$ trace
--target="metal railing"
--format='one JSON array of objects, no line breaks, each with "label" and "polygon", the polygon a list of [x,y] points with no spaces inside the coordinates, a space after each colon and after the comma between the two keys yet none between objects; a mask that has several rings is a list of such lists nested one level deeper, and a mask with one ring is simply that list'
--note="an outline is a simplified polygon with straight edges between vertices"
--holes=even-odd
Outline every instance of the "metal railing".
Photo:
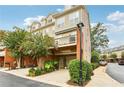
[{"label": "metal railing", "polygon": [[66,45],[76,43],[77,38],[76,37],[78,36],[74,35],[70,35],[68,36],[67,36],[55,39],[55,45],[58,46]]}]

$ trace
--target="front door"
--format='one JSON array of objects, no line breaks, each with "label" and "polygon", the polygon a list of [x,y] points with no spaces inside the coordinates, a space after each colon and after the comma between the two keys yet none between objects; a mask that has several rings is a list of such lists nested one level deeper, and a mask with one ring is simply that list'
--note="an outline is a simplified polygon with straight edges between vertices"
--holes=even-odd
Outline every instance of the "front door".
[{"label": "front door", "polygon": [[63,69],[67,66],[66,62],[66,58],[67,57],[63,56],[59,58],[59,69]]}]

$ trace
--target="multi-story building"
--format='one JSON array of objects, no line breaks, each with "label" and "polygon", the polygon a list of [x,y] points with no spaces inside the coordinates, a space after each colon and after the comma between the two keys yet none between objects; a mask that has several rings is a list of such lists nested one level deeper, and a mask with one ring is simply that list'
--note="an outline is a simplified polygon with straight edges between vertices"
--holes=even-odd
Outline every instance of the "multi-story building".
[{"label": "multi-story building", "polygon": [[[90,35],[90,27],[89,16],[87,11],[85,7],[86,6],[80,5],[72,5],[70,6],[65,6],[64,10],[61,12],[50,14],[45,18],[42,19],[41,22],[35,22],[35,25],[32,26],[30,30],[34,33],[38,33],[47,34],[52,37],[54,37],[55,41],[55,46],[54,48],[50,48],[53,52],[52,59],[54,55],[54,59],[55,57],[59,62],[60,68],[63,68],[67,66],[69,61],[72,59],[79,59],[80,55],[80,33],[78,27],[77,29],[77,24],[81,22],[83,22],[84,25],[82,33],[82,37],[83,55],[83,59],[88,61],[89,62],[90,62],[91,56],[91,52]],[[50,59],[45,57],[42,59]]]},{"label": "multi-story building", "polygon": [[109,56],[112,54],[116,54],[118,59],[120,59],[122,54],[123,51],[124,53],[124,45],[123,45],[116,47],[104,50],[103,51],[101,54],[102,55],[107,55],[107,56],[110,60]]}]

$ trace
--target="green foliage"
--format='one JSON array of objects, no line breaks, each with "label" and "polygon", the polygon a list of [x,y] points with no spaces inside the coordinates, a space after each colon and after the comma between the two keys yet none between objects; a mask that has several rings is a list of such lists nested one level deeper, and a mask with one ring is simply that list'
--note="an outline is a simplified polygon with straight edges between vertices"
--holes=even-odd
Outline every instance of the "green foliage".
[{"label": "green foliage", "polygon": [[35,76],[35,70],[36,69],[33,68],[29,69],[28,73],[29,71],[29,76]]},{"label": "green foliage", "polygon": [[5,37],[7,33],[8,32],[4,30],[0,30],[0,42],[3,42],[3,40]]},{"label": "green foliage", "polygon": [[91,80],[91,78],[93,70],[92,65],[90,63],[86,62],[85,64],[87,65],[87,71],[86,78],[87,82],[89,80]]},{"label": "green foliage", "polygon": [[36,68],[35,71],[35,76],[38,76],[42,74],[42,70],[40,68]]},{"label": "green foliage", "polygon": [[25,40],[25,35],[26,37],[27,33],[25,30],[15,27],[17,28],[13,28],[16,29],[12,32],[8,32],[5,37],[3,41],[3,42],[7,49],[8,48],[12,54],[13,57],[18,58],[23,54],[22,51],[23,53],[21,45],[24,40]]},{"label": "green foliage", "polygon": [[99,63],[100,57],[98,52],[96,51],[92,51],[91,56],[91,62],[94,63]]},{"label": "green foliage", "polygon": [[91,63],[92,67],[93,71],[94,70],[98,67],[99,67],[99,63]]},{"label": "green foliage", "polygon": [[112,53],[110,56],[110,58],[116,59],[117,58],[117,54],[116,53]]},{"label": "green foliage", "polygon": [[104,48],[108,47],[109,40],[108,39],[107,35],[105,33],[107,30],[105,26],[101,23],[96,24],[94,27],[91,28],[91,49],[92,51],[102,49],[100,48]]},{"label": "green foliage", "polygon": [[124,52],[121,53],[121,58],[124,59]]},{"label": "green foliage", "polygon": [[44,68],[46,72],[50,72],[55,70],[57,68],[58,64],[58,62],[57,61],[53,61],[49,60],[50,61],[46,61],[44,64]]},{"label": "green foliage", "polygon": [[[78,83],[79,81],[79,72],[80,64],[79,60],[75,59],[73,61],[72,59],[69,63],[69,71],[71,79],[73,82]],[[91,78],[92,70],[92,66],[86,61],[82,61],[82,77],[84,82],[90,80]]]},{"label": "green foliage", "polygon": [[42,69],[38,68],[34,69],[36,68],[32,68],[30,69],[29,70],[29,76],[38,76],[42,74]]},{"label": "green foliage", "polygon": [[107,60],[107,54],[106,56],[105,54],[101,56],[102,61],[103,60]]}]

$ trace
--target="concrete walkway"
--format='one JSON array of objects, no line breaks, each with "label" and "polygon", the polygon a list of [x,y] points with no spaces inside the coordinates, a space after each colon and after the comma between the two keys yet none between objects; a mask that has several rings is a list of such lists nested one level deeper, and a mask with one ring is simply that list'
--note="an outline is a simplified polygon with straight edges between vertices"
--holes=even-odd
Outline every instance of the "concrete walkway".
[{"label": "concrete walkway", "polygon": [[58,70],[60,71],[55,71],[50,73],[35,77],[32,77],[26,76],[28,73],[29,68],[24,68],[26,69],[19,69],[6,71],[2,70],[4,72],[18,76],[29,79],[41,82],[54,85],[59,86],[61,86],[68,87],[72,85],[68,85],[66,82],[70,79],[68,70],[64,69]]},{"label": "concrete walkway", "polygon": [[[4,71],[4,72],[12,74],[25,78],[37,81],[46,83],[58,86],[67,87],[73,87],[72,85],[68,85],[67,82],[69,79],[70,79],[68,70],[63,69],[58,71],[55,71],[50,73],[35,77],[30,77],[26,76],[28,72],[29,68],[25,68],[27,69],[21,69],[8,71]],[[94,71],[94,76],[92,76],[92,80],[85,86],[87,87],[121,87],[122,85],[120,83],[113,79],[106,73],[105,72],[106,67],[100,67],[95,70]]]},{"label": "concrete walkway", "polygon": [[105,71],[106,69],[106,67],[100,67],[95,70],[94,71],[94,76],[92,76],[92,80],[85,86],[87,87],[122,87],[123,85],[110,77]]}]

